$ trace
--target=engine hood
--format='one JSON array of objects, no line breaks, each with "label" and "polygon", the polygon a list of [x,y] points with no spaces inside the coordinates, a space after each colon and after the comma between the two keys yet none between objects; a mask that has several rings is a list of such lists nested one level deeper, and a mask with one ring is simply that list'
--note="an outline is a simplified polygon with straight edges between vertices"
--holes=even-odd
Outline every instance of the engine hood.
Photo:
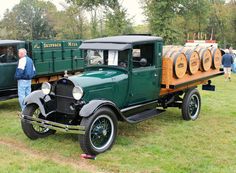
[{"label": "engine hood", "polygon": [[97,87],[106,84],[116,83],[120,81],[124,80],[128,78],[128,72],[124,70],[117,69],[113,69],[109,68],[110,69],[104,68],[98,68],[100,69],[95,69],[86,71],[81,74],[69,77],[69,81],[70,79],[75,85],[79,85],[81,87],[85,89],[89,87],[95,86]]},{"label": "engine hood", "polygon": [[67,79],[71,82],[76,86],[80,86],[83,90],[84,94],[82,98],[86,103],[90,102],[92,100],[99,100],[99,99],[112,101],[114,103],[119,107],[122,107],[125,103],[127,97],[128,87],[128,71],[124,70],[125,69],[113,68],[103,68],[98,67],[100,68],[92,68],[88,69],[84,72],[81,74],[72,76]]}]

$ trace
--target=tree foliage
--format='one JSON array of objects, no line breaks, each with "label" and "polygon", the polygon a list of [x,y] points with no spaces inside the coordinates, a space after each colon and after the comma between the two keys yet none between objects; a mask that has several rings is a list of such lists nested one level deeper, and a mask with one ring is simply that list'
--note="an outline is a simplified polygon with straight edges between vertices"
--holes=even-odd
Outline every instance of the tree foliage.
[{"label": "tree foliage", "polygon": [[168,1],[160,0],[145,0],[145,6],[144,4],[145,12],[146,16],[147,14],[147,19],[149,23],[151,33],[163,37],[166,43],[172,43],[176,41],[177,39],[177,33],[178,31],[172,26],[172,22],[178,12],[179,8],[178,7],[179,3],[177,1],[167,0]]},{"label": "tree foliage", "polygon": [[7,11],[4,15],[4,18],[0,25],[8,31],[9,31],[6,36],[10,38],[21,39],[38,39],[53,38],[55,34],[55,30],[54,32],[53,27],[49,22],[48,17],[52,11],[56,11],[56,7],[51,3],[37,0],[21,0],[20,3],[15,6],[11,11]]},{"label": "tree foliage", "polygon": [[211,27],[215,34],[217,39],[222,46],[225,47],[228,45],[234,45],[236,48],[236,1],[232,1],[226,4],[220,0],[212,0],[212,12],[210,20],[212,21],[210,25],[209,24],[209,29],[211,29]]},{"label": "tree foliage", "polygon": [[131,20],[127,17],[127,13],[126,9],[123,8],[118,0],[67,0],[67,2],[72,4],[73,6],[77,6],[86,10],[90,15],[90,29],[91,37],[95,37],[109,35],[116,35],[121,34],[128,33],[132,32],[132,27]]},{"label": "tree foliage", "polygon": [[85,15],[84,14],[84,10],[79,7],[75,6],[69,6],[65,5],[63,11],[59,11],[53,15],[50,16],[50,20],[52,24],[53,22],[54,30],[56,31],[57,35],[56,34],[56,39],[81,39],[86,38],[88,25],[87,24],[87,19]]},{"label": "tree foliage", "polygon": [[118,4],[119,4],[118,0],[65,0],[69,3],[75,4],[79,6],[87,9],[88,10],[94,10],[99,7],[102,6],[106,7],[110,7],[112,8]]},{"label": "tree foliage", "polygon": [[105,34],[108,35],[119,35],[132,33],[133,31],[131,20],[131,19],[128,18],[126,9],[125,9],[119,4],[117,4],[117,5],[107,10],[106,9],[105,18]]},{"label": "tree foliage", "polygon": [[36,39],[82,39],[93,38],[103,36],[118,35],[132,33],[149,33],[163,37],[166,44],[183,44],[186,39],[196,39],[200,35],[200,39],[208,39],[212,38],[217,40],[223,48],[227,45],[232,45],[236,48],[236,0],[231,0],[228,4],[223,0],[142,0],[143,6],[147,19],[147,23],[137,26],[133,26],[132,19],[128,17],[126,9],[121,4],[122,0],[66,0],[67,4],[64,5],[64,10],[60,11],[49,1],[37,0],[22,0],[11,10],[6,11],[3,18],[0,22],[0,39],[21,39],[25,40]]},{"label": "tree foliage", "polygon": [[[197,39],[197,35],[200,36],[204,35],[208,40],[214,33],[214,39],[217,39],[220,44],[224,47],[228,44],[232,44],[236,46],[235,40],[236,36],[235,31],[236,27],[235,23],[236,13],[236,1],[234,0],[226,4],[224,0],[173,0],[175,1],[167,0],[168,1],[160,0],[145,0],[144,7],[145,12],[151,33],[157,35],[162,36],[167,44],[183,44],[189,34],[192,34],[191,39]],[[198,39],[205,39],[205,37],[201,38]]]}]

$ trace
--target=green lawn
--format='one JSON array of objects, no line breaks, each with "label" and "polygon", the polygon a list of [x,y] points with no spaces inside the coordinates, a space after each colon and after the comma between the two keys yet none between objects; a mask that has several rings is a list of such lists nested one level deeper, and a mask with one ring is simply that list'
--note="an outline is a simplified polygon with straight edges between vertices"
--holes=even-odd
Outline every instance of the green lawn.
[{"label": "green lawn", "polygon": [[132,125],[125,123],[119,123],[119,132],[117,140],[111,151],[99,155],[95,161],[80,159],[81,150],[77,141],[77,136],[59,133],[53,136],[47,138],[34,141],[29,140],[23,133],[20,126],[20,122],[17,116],[18,103],[16,99],[4,102],[0,102],[0,167],[1,173],[30,172],[42,172],[46,173],[67,172],[138,172],[183,173],[181,172],[196,173],[236,173],[236,75],[233,75],[233,82],[225,82],[222,76],[214,79],[212,83],[216,85],[216,92],[201,91],[202,101],[202,108],[199,120],[189,122],[183,121],[180,115],[180,110],[176,108],[170,108],[164,114],[152,119],[138,124]]}]

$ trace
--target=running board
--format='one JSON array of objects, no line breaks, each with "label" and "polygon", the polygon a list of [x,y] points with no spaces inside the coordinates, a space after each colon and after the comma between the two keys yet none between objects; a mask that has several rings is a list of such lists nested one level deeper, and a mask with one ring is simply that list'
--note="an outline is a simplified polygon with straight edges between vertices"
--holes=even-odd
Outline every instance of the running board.
[{"label": "running board", "polygon": [[7,89],[5,90],[0,90],[0,101],[4,101],[10,99],[17,98],[18,97],[17,90],[18,89]]},{"label": "running board", "polygon": [[147,110],[143,112],[139,113],[136,114],[126,118],[126,121],[130,123],[137,123],[151,118],[161,114],[161,113],[165,112],[165,110],[159,109],[150,109],[152,110]]},{"label": "running board", "polygon": [[0,96],[0,101],[3,101],[16,98],[18,97],[18,94],[11,94],[13,95],[4,96]]}]

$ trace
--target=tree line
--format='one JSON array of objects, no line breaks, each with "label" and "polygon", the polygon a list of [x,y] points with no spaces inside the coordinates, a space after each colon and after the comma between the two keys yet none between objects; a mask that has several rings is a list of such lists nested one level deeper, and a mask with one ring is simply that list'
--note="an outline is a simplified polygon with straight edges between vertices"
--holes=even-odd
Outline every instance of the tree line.
[{"label": "tree line", "polygon": [[150,34],[163,37],[165,44],[183,44],[188,39],[216,39],[222,48],[228,45],[236,47],[236,0],[232,0],[226,4],[224,0],[143,0],[139,2],[143,9],[146,17],[146,22],[141,25],[136,25],[131,17],[128,16],[126,8],[122,6],[121,0],[66,0],[66,4],[61,4],[65,10],[58,11],[55,5],[49,1],[35,0],[21,0],[19,4],[15,5],[11,10],[7,10],[0,22],[0,39],[13,39],[30,40],[35,39],[39,40],[48,39],[84,39],[115,35],[130,34]]}]

